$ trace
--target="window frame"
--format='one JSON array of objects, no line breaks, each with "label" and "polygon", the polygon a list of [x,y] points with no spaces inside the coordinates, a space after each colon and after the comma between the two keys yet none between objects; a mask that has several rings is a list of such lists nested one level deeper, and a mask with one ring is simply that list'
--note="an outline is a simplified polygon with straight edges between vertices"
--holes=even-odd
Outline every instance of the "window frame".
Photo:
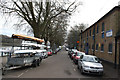
[{"label": "window frame", "polygon": [[[109,43],[109,45],[108,45],[108,53],[112,53],[113,52],[113,44],[112,43]],[[111,52],[110,50],[112,50]],[[110,48],[110,47],[112,47]],[[112,48],[112,49],[111,49]]]},{"label": "window frame", "polygon": [[104,44],[101,44],[101,52],[104,52]]},{"label": "window frame", "polygon": [[98,51],[98,44],[96,44],[96,51]]},{"label": "window frame", "polygon": [[99,32],[99,25],[97,25],[97,35]]}]

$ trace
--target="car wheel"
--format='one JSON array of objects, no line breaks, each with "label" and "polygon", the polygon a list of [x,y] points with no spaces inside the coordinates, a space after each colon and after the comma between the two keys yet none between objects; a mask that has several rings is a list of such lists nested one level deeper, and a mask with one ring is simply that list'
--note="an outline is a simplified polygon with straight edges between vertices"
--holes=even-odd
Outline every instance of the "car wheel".
[{"label": "car wheel", "polygon": [[4,69],[6,68],[1,68],[2,70],[2,75],[5,75],[7,72],[8,71]]},{"label": "car wheel", "polygon": [[37,62],[37,66],[40,66],[40,60],[38,58]]},{"label": "car wheel", "polygon": [[81,74],[85,73],[83,71],[83,70],[82,66],[80,70]]},{"label": "car wheel", "polygon": [[104,73],[102,73],[104,72],[100,73],[100,76],[103,76]]},{"label": "car wheel", "polygon": [[79,66],[77,64],[77,69],[79,69]]},{"label": "car wheel", "polygon": [[32,64],[33,67],[37,67],[37,61],[35,59]]}]

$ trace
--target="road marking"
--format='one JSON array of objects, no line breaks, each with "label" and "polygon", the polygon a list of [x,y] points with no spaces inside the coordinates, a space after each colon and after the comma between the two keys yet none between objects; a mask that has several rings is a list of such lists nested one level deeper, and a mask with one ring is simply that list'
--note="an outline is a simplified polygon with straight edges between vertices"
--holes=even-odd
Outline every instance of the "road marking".
[{"label": "road marking", "polygon": [[30,71],[28,70],[24,71],[26,72]]},{"label": "road marking", "polygon": [[73,70],[76,71],[76,69]]},{"label": "road marking", "polygon": [[74,64],[73,67],[75,67]]},{"label": "road marking", "polygon": [[25,73],[20,73],[22,74],[18,75],[19,78],[21,76]]}]

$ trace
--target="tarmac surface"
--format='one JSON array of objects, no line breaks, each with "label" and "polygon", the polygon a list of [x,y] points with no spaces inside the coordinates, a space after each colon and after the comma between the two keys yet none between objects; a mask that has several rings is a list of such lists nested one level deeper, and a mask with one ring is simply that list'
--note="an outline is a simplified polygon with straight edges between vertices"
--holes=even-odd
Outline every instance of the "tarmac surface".
[{"label": "tarmac surface", "polygon": [[[43,59],[39,67],[34,68],[30,66],[23,67],[14,69],[7,71],[7,74],[1,77],[4,78],[118,78],[119,76],[118,70],[116,68],[115,70],[113,65],[106,62],[102,61],[102,63],[104,67],[104,75],[102,76],[92,75],[84,74],[83,76],[77,68],[77,64],[76,66],[73,61],[69,58],[67,50],[66,52],[65,49],[62,49],[62,50],[58,52],[58,53],[48,57],[49,58]],[[5,60],[7,59],[3,59],[3,63],[4,61]]]}]

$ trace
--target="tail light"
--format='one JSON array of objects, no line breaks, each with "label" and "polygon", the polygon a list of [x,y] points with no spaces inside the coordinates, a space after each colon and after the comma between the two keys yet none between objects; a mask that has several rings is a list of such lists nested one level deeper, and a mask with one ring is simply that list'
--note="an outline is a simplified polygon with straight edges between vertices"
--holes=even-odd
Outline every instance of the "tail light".
[{"label": "tail light", "polygon": [[80,56],[76,56],[75,59],[80,59]]}]

